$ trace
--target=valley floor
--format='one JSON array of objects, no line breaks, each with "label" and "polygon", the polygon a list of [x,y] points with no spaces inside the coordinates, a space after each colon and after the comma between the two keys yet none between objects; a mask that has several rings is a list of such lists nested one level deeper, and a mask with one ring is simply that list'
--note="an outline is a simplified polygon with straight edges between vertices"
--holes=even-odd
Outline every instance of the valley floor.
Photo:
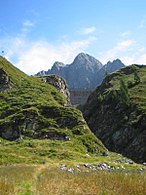
[{"label": "valley floor", "polygon": [[75,164],[67,163],[69,164],[49,163],[51,164],[37,165],[18,165],[0,166],[0,195],[118,195],[146,195],[146,172],[142,170],[142,166],[140,165],[137,170],[133,169],[129,166],[127,170],[121,171],[123,170],[108,170],[96,169],[96,167],[92,165],[86,164]]}]

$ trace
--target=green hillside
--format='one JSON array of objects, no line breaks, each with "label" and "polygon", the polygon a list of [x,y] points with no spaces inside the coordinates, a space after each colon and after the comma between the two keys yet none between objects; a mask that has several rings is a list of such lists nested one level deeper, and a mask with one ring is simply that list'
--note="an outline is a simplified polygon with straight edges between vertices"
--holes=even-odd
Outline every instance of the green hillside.
[{"label": "green hillside", "polygon": [[71,160],[86,158],[87,153],[94,156],[102,155],[108,152],[101,142],[91,132],[84,119],[80,111],[72,107],[65,106],[67,102],[66,98],[56,89],[52,86],[44,82],[39,78],[26,75],[15,67],[3,57],[0,57],[0,164],[13,163],[45,162],[51,159],[64,159]]},{"label": "green hillside", "polygon": [[107,148],[111,150],[122,154],[132,159],[137,162],[146,162],[146,66],[133,65],[124,68],[112,74],[107,75],[101,86],[98,87],[91,95],[87,103],[84,108],[84,115],[90,127],[99,139],[100,138]]}]

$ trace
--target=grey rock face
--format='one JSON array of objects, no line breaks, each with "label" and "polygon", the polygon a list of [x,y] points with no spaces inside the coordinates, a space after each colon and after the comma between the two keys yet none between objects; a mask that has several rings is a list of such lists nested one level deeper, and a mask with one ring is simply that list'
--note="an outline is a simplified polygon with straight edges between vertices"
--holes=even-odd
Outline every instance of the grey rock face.
[{"label": "grey rock face", "polygon": [[68,66],[68,71],[67,76],[68,74],[67,81],[69,88],[80,89],[84,89],[95,88],[96,86],[96,77],[98,72],[102,66],[102,63],[97,60],[93,57],[88,55],[88,54],[81,53],[74,59],[73,63]]},{"label": "grey rock face", "polygon": [[11,83],[10,79],[6,73],[1,67],[0,69],[0,92],[3,92],[8,90],[12,88],[12,81]]},{"label": "grey rock face", "polygon": [[44,77],[45,82],[46,82],[52,85],[64,95],[67,99],[68,103],[70,102],[70,94],[65,80],[59,76],[57,75],[49,75]]}]

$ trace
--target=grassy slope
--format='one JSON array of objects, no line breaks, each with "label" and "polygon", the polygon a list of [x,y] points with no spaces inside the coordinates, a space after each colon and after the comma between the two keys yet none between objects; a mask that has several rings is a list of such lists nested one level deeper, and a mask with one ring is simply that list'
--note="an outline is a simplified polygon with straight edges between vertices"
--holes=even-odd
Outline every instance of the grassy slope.
[{"label": "grassy slope", "polygon": [[[133,67],[133,70],[137,72],[137,73],[140,78],[140,83],[136,84],[131,87],[128,87],[128,88],[128,92],[131,100],[133,104],[137,105],[137,108],[141,109],[144,112],[146,112],[146,89],[145,91],[146,83],[146,66],[142,66],[132,65],[131,68]],[[126,67],[120,71],[119,72],[119,76],[117,73],[117,75],[111,82],[113,86],[113,90],[118,89],[119,89],[120,83],[120,78],[122,78],[126,84],[128,86],[128,82],[134,83],[134,72],[129,73],[125,74]]]},{"label": "grassy slope", "polygon": [[[120,80],[122,79],[126,85],[128,89],[128,94],[130,102],[129,103],[129,107],[130,105],[136,108],[134,109],[138,111],[142,114],[145,114],[146,112],[146,92],[145,87],[146,89],[146,66],[131,65],[133,66],[126,67],[114,73],[108,75],[105,79],[101,86],[96,90],[90,99],[88,103],[85,107],[88,111],[88,115],[94,115],[95,107],[97,107],[107,101],[106,98],[111,92],[112,96],[114,96],[113,92],[118,91],[120,91]],[[110,105],[114,107],[116,102],[116,101],[120,101],[120,96],[119,94],[119,98],[117,94],[117,100],[116,97],[111,97],[114,99],[110,99]],[[140,78],[140,82],[136,84],[135,83],[134,76],[134,72],[135,70]],[[129,88],[129,81],[131,86]],[[130,71],[127,70],[131,69],[130,70]],[[125,106],[124,103],[123,106]]]},{"label": "grassy slope", "polygon": [[[103,154],[107,151],[103,145],[91,132],[83,118],[81,112],[71,107],[66,107],[62,106],[66,103],[65,97],[51,85],[44,83],[39,79],[34,77],[30,77],[26,75],[11,64],[4,58],[0,57],[0,67],[3,68],[11,80],[13,84],[13,88],[7,92],[0,93],[0,131],[5,131],[5,129],[9,129],[11,131],[17,127],[21,133],[22,138],[24,139],[20,140],[8,141],[1,138],[0,147],[0,164],[23,163],[43,163],[48,161],[51,159],[60,159],[58,160],[68,159],[73,160],[78,159],[85,158],[86,153],[96,156]],[[71,139],[67,141],[43,139],[43,135],[49,132],[57,133],[68,136]],[[24,127],[24,122],[30,120],[36,120],[36,131],[28,126]],[[73,122],[68,124],[68,119]],[[60,121],[65,120],[65,123]]]}]

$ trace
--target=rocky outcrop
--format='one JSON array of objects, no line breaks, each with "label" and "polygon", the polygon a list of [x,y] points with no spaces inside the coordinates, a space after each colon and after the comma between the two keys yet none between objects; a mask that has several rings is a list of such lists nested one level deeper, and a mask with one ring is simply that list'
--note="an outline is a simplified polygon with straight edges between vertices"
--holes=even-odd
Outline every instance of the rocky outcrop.
[{"label": "rocky outcrop", "polygon": [[103,154],[107,153],[107,149],[104,146],[91,132],[80,111],[74,108],[70,107],[58,106],[40,105],[36,108],[32,107],[21,111],[12,115],[11,115],[6,118],[0,120],[0,137],[12,141],[19,141],[25,138],[34,139],[39,139],[43,140],[46,139],[64,141],[71,141],[72,143],[77,142],[79,147],[86,147],[87,152],[97,154]]},{"label": "rocky outcrop", "polygon": [[[23,136],[25,136],[37,139],[43,139],[62,140],[67,141],[68,139],[67,132],[62,131],[60,130],[59,132],[58,128],[73,128],[79,124],[82,124],[86,126],[86,125],[85,121],[80,120],[81,118],[74,117],[72,116],[73,112],[76,113],[76,110],[74,109],[54,106],[55,107],[44,106],[40,106],[38,110],[34,109],[23,110],[20,114],[15,115],[15,114],[10,116],[7,121],[4,121],[0,123],[0,137],[1,137],[8,140],[14,140],[19,139]],[[47,120],[43,120],[43,118],[50,118],[50,119],[49,123]],[[67,112],[69,116],[64,116]],[[88,132],[88,128],[84,131]],[[40,108],[41,112],[39,113],[38,114]]]},{"label": "rocky outcrop", "polygon": [[65,80],[61,77],[57,75],[47,75],[49,76],[44,76],[43,79],[44,81],[52,85],[64,95],[67,99],[68,103],[70,103],[70,94],[68,88],[68,87]]},{"label": "rocky outcrop", "polygon": [[0,68],[0,92],[3,92],[8,90],[12,88],[12,83],[9,77],[6,72],[5,72],[3,68]]},{"label": "rocky outcrop", "polygon": [[[146,85],[146,66],[129,66],[124,68],[117,72],[107,76],[103,82],[90,96],[84,108],[84,116],[87,122],[91,129],[98,138],[100,138],[105,145],[109,150],[121,153],[137,162],[146,162],[146,111],[145,113],[146,99],[145,91]],[[122,91],[121,82],[121,78],[128,88],[128,90],[125,86],[125,92]],[[138,84],[135,80],[135,74],[140,75],[140,80]],[[126,98],[128,98],[126,103]]]}]

